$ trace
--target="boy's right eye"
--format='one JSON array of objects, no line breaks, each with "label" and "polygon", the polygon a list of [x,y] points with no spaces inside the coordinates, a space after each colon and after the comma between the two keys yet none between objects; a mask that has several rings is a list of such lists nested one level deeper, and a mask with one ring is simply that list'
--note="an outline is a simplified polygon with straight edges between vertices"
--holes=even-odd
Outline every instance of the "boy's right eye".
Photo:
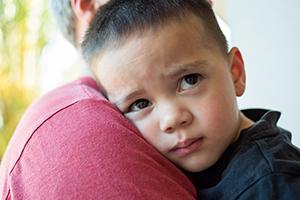
[{"label": "boy's right eye", "polygon": [[149,101],[145,99],[141,99],[137,100],[129,106],[127,113],[128,111],[128,113],[131,112],[136,112],[146,108],[147,107],[151,105],[150,101]]}]

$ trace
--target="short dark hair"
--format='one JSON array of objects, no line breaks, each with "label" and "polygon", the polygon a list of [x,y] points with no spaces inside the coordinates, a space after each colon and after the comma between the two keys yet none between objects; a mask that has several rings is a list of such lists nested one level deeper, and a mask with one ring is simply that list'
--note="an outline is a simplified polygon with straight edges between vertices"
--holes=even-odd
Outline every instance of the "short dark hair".
[{"label": "short dark hair", "polygon": [[82,52],[84,58],[89,64],[97,53],[110,45],[115,44],[129,35],[138,31],[146,30],[148,29],[157,27],[169,21],[170,19],[179,18],[193,14],[198,17],[201,18],[206,31],[215,41],[222,51],[223,52],[227,53],[228,48],[226,39],[219,26],[211,6],[207,0],[111,0],[99,9],[96,14],[85,36],[85,39],[82,44]]}]

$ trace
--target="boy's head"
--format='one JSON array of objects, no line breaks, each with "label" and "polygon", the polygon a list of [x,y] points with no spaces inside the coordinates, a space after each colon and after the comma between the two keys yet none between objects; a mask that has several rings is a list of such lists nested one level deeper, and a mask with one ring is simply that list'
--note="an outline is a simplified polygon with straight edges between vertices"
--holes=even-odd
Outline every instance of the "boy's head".
[{"label": "boy's head", "polygon": [[248,126],[248,121],[240,114],[235,97],[243,94],[245,87],[245,74],[242,58],[238,49],[234,48],[228,53],[225,39],[217,24],[216,20],[210,6],[207,1],[195,0],[136,0],[132,1],[124,0],[116,0],[109,3],[98,12],[87,34],[82,47],[84,56],[90,65],[105,95],[135,124],[145,138],[164,155],[176,164],[189,171],[201,171],[213,165],[219,158],[228,146],[239,136],[240,130]]},{"label": "boy's head", "polygon": [[117,0],[110,0],[107,4],[102,6],[98,11],[86,35],[86,40],[82,43],[84,57],[88,62],[92,62],[94,56],[104,49],[117,46],[133,34],[141,34],[145,31],[153,29],[157,29],[166,24],[173,21],[180,21],[184,23],[187,16],[195,15],[199,20],[199,27],[204,25],[205,29],[206,40],[210,40],[208,44],[212,43],[214,46],[218,46],[223,53],[227,53],[228,48],[226,39],[219,27],[216,19],[210,4],[207,0],[191,0],[187,1],[181,0],[156,0],[139,0],[135,1]]}]

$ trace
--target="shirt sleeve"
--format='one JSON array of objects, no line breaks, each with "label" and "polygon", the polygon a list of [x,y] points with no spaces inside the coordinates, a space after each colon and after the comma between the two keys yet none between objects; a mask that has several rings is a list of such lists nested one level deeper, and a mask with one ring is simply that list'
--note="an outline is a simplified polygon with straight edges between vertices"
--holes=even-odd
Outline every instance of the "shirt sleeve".
[{"label": "shirt sleeve", "polygon": [[288,173],[272,173],[265,176],[264,176],[253,184],[242,193],[238,199],[241,200],[246,200],[255,199],[259,200],[274,199],[300,199],[300,176],[296,174]]},{"label": "shirt sleeve", "polygon": [[21,156],[9,175],[9,194],[6,198],[19,199],[107,199],[138,200],[145,199],[149,200],[166,199],[195,199],[195,189],[188,179],[170,162],[161,155],[138,134],[135,129],[124,117],[111,107],[102,102],[89,100],[82,100],[54,114],[37,129],[24,148]]}]

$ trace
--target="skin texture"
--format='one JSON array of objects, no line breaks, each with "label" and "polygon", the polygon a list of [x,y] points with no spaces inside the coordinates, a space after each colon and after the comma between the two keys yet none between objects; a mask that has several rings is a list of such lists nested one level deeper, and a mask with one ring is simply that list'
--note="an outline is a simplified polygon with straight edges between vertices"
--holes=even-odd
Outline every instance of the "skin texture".
[{"label": "skin texture", "polygon": [[[228,54],[224,55],[216,43],[207,36],[197,17],[189,16],[183,21],[173,21],[157,28],[139,33],[134,33],[120,44],[118,48],[110,47],[98,54],[93,63],[93,70],[109,100],[115,104],[137,127],[145,139],[166,157],[183,169],[194,172],[204,170],[211,166],[217,161],[228,146],[238,138],[241,130],[250,126],[252,122],[240,113],[237,105],[236,96],[241,96],[245,88],[245,74],[243,62],[240,52],[237,48],[233,48]],[[183,147],[173,149],[177,146]]]}]

